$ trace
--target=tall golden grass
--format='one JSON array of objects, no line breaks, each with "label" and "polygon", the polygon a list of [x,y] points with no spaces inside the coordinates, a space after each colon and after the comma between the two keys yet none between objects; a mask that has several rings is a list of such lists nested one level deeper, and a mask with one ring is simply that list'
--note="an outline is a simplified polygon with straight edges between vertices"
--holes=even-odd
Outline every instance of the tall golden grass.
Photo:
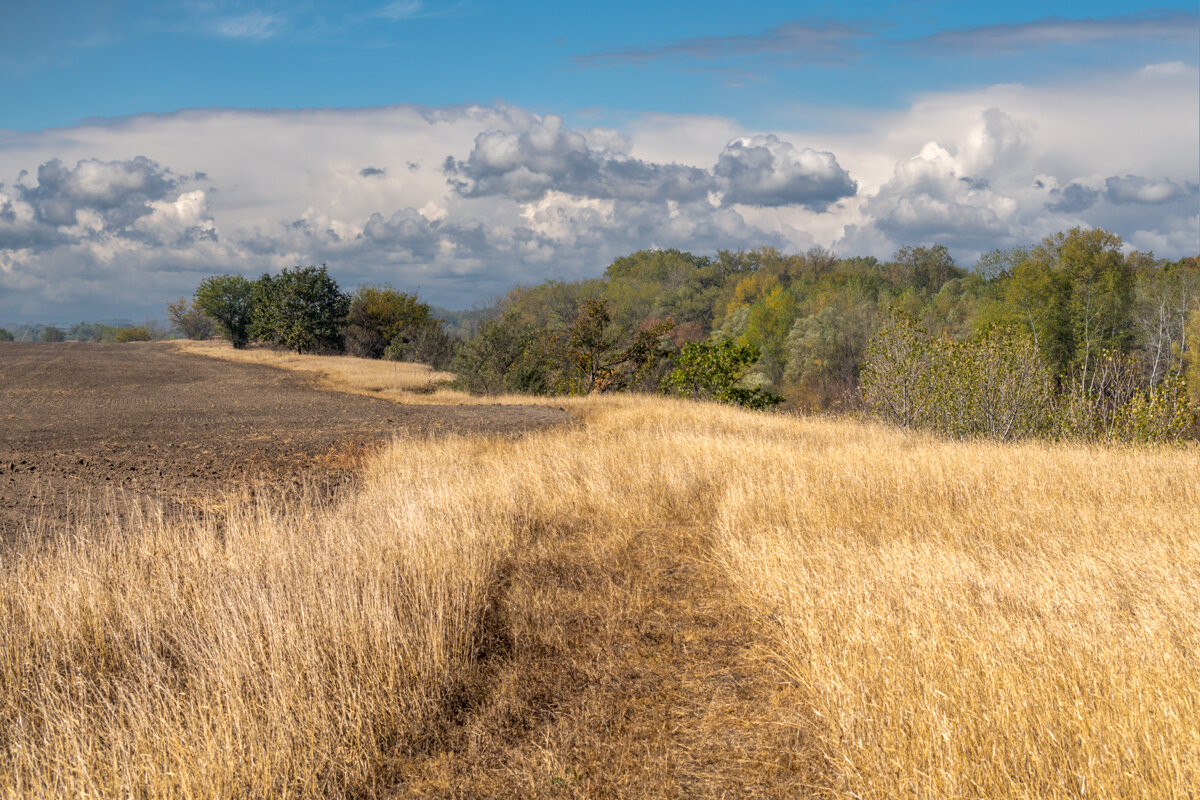
[{"label": "tall golden grass", "polygon": [[832,796],[864,798],[1034,797],[1195,798],[1200,788],[1200,461],[1196,451],[1140,451],[1041,445],[952,444],[887,433],[848,430],[841,441],[796,448],[781,468],[779,452],[746,454],[744,478],[732,485],[718,514],[719,552],[729,574],[772,629],[780,665],[802,690],[823,755],[837,776],[826,789]]},{"label": "tall golden grass", "polygon": [[[496,581],[523,568],[523,544],[534,531],[556,528],[570,547],[613,532],[689,527],[696,557],[718,566],[741,603],[759,620],[760,668],[793,690],[763,728],[796,727],[815,767],[802,779],[814,795],[833,797],[1194,797],[1200,777],[1200,456],[1196,449],[1148,450],[949,443],[855,422],[785,417],[657,398],[621,397],[570,401],[584,424],[513,439],[401,440],[372,460],[356,493],[336,505],[230,500],[225,522],[172,523],[152,515],[122,531],[95,527],[8,555],[0,579],[0,781],[7,796],[342,796],[384,793],[420,753],[435,750],[486,635]],[[554,795],[556,787],[530,779],[530,794]],[[591,776],[593,793],[604,793],[602,777]],[[538,610],[553,625],[554,606]]]}]

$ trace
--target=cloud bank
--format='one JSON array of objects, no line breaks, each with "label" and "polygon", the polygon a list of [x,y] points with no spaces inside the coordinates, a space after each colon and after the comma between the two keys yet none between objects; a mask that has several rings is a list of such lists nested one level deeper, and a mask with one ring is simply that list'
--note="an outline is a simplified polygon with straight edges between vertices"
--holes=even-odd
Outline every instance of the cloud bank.
[{"label": "cloud bank", "polygon": [[635,119],[620,129],[573,127],[557,116],[510,107],[395,107],[352,110],[262,111],[207,110],[113,120],[29,134],[0,132],[0,320],[62,322],[89,318],[161,316],[163,306],[215,271],[255,275],[298,264],[325,263],[344,286],[387,282],[451,307],[465,307],[522,283],[596,276],[613,258],[644,247],[679,247],[705,253],[719,248],[832,246],[841,253],[889,257],[899,245],[945,243],[962,264],[991,248],[1029,242],[1075,225],[1106,226],[1137,247],[1175,258],[1200,251],[1196,143],[1200,138],[1194,69],[1148,69],[1091,87],[994,87],[978,92],[925,96],[907,110],[856,119],[857,132],[749,131],[729,119],[655,115]]}]

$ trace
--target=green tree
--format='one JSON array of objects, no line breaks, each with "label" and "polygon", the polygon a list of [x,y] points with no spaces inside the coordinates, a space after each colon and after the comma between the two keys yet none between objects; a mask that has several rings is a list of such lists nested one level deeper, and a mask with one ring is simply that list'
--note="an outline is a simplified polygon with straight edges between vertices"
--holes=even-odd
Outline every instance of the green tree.
[{"label": "green tree", "polygon": [[763,381],[772,384],[783,375],[787,358],[786,341],[797,317],[797,304],[793,293],[782,286],[775,286],[764,296],[755,301],[749,308],[745,327],[740,336],[741,341],[754,347],[760,354],[757,365],[757,369]]},{"label": "green tree", "polygon": [[1018,263],[1007,278],[1002,296],[1002,311],[992,315],[995,319],[1022,326],[1027,330],[1057,375],[1078,384],[1082,392],[1093,392],[1100,374],[1098,363],[1109,352],[1128,352],[1133,343],[1134,272],[1131,261],[1121,253],[1121,238],[1104,230],[1075,228],[1046,238],[1029,252],[1028,257]]},{"label": "green tree", "polygon": [[255,284],[241,275],[212,275],[202,280],[194,294],[195,305],[216,324],[236,349],[245,348],[250,338],[250,326],[254,315],[255,293]]},{"label": "green tree", "polygon": [[193,296],[191,300],[181,296],[177,301],[167,304],[168,319],[175,329],[187,339],[200,340],[206,340],[212,336],[214,329],[213,321],[198,304]]},{"label": "green tree", "polygon": [[797,390],[813,406],[823,406],[854,391],[869,338],[877,327],[877,308],[874,301],[851,291],[834,294],[815,312],[797,319],[785,342],[787,365],[782,379]]},{"label": "green tree", "polygon": [[342,292],[323,265],[284,269],[276,276],[264,274],[255,285],[250,333],[257,339],[302,353],[321,351],[341,351],[344,346],[343,327],[350,303],[349,297]]},{"label": "green tree", "polygon": [[965,276],[967,271],[957,266],[946,247],[938,243],[930,247],[920,247],[906,246],[897,251],[892,262],[887,265],[886,272],[897,287],[911,287],[926,292],[935,293],[948,281]]},{"label": "green tree", "polygon": [[578,373],[579,387],[584,395],[605,387],[612,379],[616,368],[625,360],[619,346],[625,335],[625,331],[613,322],[609,305],[603,301],[588,297],[581,305],[567,333],[567,351],[573,366]]},{"label": "green tree", "polygon": [[0,342],[10,342],[14,341],[15,337],[11,332],[4,328],[0,328]]},{"label": "green tree", "polygon": [[42,328],[39,334],[39,340],[42,342],[55,343],[65,341],[65,332],[60,328],[53,326],[47,326]]},{"label": "green tree", "polygon": [[760,354],[754,346],[729,339],[718,341],[686,343],[678,354],[676,368],[664,379],[662,388],[665,393],[697,399],[711,399],[721,402],[759,409],[770,407],[782,402],[783,398],[759,387],[748,388],[739,384],[751,365],[758,361]]},{"label": "green tree", "polygon": [[609,303],[593,298],[586,298],[567,331],[566,352],[570,365],[567,389],[584,393],[629,388],[651,372],[670,353],[661,343],[674,326],[673,321],[648,319],[631,335],[625,327],[614,323]]}]

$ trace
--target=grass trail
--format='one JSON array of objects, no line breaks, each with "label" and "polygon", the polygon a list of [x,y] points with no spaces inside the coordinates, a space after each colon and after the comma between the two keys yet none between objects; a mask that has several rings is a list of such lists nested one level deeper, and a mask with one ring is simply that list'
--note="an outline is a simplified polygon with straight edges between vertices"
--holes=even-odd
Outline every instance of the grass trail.
[{"label": "grass trail", "polygon": [[621,797],[636,798],[798,797],[812,780],[814,748],[803,740],[806,726],[780,723],[797,715],[794,693],[763,663],[758,629],[733,596],[727,577],[713,567],[708,541],[682,526],[627,530],[577,527],[543,529],[515,549],[505,577],[496,594],[492,621],[503,633],[484,681],[464,704],[443,745],[413,759],[405,770],[399,797]]}]

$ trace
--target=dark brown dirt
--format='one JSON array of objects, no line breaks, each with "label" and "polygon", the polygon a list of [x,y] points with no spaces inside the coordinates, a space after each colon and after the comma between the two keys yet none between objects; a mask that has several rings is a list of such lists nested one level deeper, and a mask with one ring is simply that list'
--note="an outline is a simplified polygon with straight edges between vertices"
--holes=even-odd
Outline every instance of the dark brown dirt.
[{"label": "dark brown dirt", "polygon": [[267,366],[239,364],[182,353],[155,344],[1,343],[0,348],[0,542],[52,520],[62,520],[97,497],[156,498],[178,507],[205,507],[221,491],[236,487],[316,482],[331,489],[347,481],[368,450],[400,434],[431,435],[461,433],[517,434],[570,421],[567,413],[541,407],[400,405],[366,397],[324,390],[305,376]]}]

